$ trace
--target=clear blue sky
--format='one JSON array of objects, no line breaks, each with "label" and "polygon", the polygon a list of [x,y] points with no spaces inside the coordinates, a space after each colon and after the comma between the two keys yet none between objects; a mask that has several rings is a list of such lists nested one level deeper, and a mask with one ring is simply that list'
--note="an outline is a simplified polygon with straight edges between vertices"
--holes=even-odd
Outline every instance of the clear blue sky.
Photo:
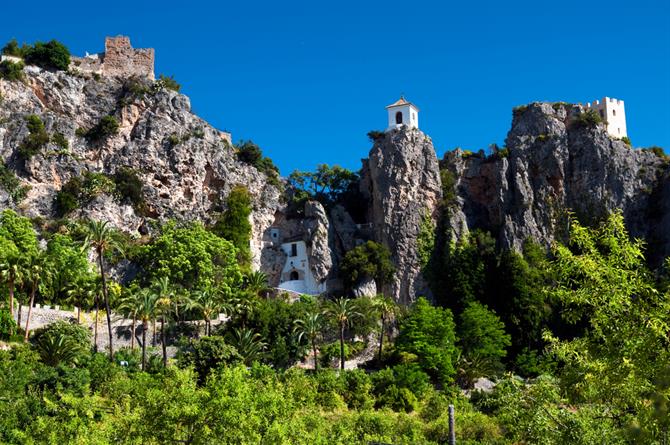
[{"label": "clear blue sky", "polygon": [[510,126],[512,106],[538,100],[584,102],[607,95],[625,100],[629,135],[635,146],[659,145],[670,149],[670,2],[666,0],[608,1],[510,2],[384,1],[273,1],[173,2],[59,2],[36,0],[29,7],[20,2],[3,3],[0,41],[14,37],[25,42],[55,38],[64,42],[75,55],[102,50],[105,35],[129,34],[133,46],[156,48],[156,72],[174,75],[191,99],[193,110],[218,128],[232,131],[234,140],[251,139],[258,143],[286,175],[294,169],[312,169],[319,163],[339,164],[357,170],[370,148],[366,132],[386,127],[385,105],[394,102],[402,92],[421,108],[420,127],[433,138],[438,155],[457,146],[478,150],[495,141],[501,145]]}]

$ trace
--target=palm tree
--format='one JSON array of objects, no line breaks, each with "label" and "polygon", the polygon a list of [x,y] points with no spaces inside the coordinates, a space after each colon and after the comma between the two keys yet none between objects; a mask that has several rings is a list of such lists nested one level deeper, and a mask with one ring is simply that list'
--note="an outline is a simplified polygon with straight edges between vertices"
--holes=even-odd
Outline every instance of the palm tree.
[{"label": "palm tree", "polygon": [[66,291],[67,301],[77,307],[77,323],[81,325],[81,311],[82,307],[86,309],[90,308],[95,300],[96,290],[94,281],[89,277],[86,278],[72,283],[71,282]]},{"label": "palm tree", "polygon": [[222,312],[230,312],[230,306],[219,299],[211,289],[204,289],[195,291],[189,306],[199,312],[205,321],[205,335],[208,336],[211,334],[211,322],[212,318]]},{"label": "palm tree", "polygon": [[96,251],[100,274],[102,282],[102,293],[105,306],[108,329],[109,343],[109,359],[113,360],[113,339],[111,315],[104,263],[104,254],[109,251],[122,251],[121,247],[116,238],[115,233],[106,220],[102,222],[91,220],[88,225],[88,233],[84,244],[90,246]]},{"label": "palm tree", "polygon": [[384,335],[386,331],[386,321],[390,320],[395,315],[397,308],[397,306],[394,301],[390,298],[380,294],[373,298],[373,306],[379,314],[380,318],[380,333],[379,346],[378,359],[380,363],[382,359]]},{"label": "palm tree", "polygon": [[123,314],[124,316],[132,318],[131,331],[131,350],[135,350],[136,331],[136,327],[138,314],[140,309],[140,300],[137,293],[132,293],[122,298],[119,305],[119,309]]},{"label": "palm tree", "polygon": [[242,328],[238,329],[236,328],[226,336],[226,340],[230,345],[235,347],[247,366],[249,366],[255,362],[262,358],[263,352],[266,346],[266,343],[262,341],[262,337],[250,329]]},{"label": "palm tree", "polygon": [[168,277],[165,276],[158,279],[154,282],[154,286],[157,297],[157,315],[160,315],[162,352],[164,368],[167,366],[166,333],[165,326],[166,316],[170,315],[173,311],[173,307],[175,294],[169,281]]},{"label": "palm tree", "polygon": [[268,276],[263,272],[261,271],[249,272],[245,277],[245,287],[252,292],[257,295],[258,295],[263,291],[267,289],[268,285]]},{"label": "palm tree", "polygon": [[45,257],[42,252],[38,252],[30,257],[26,272],[26,278],[30,285],[30,293],[29,306],[26,321],[24,338],[24,342],[28,341],[30,330],[29,331],[32,310],[35,300],[36,293],[39,287],[40,281],[46,279],[49,273],[45,263]]},{"label": "palm tree", "polygon": [[341,297],[330,302],[326,310],[326,314],[330,316],[336,323],[339,329],[340,347],[340,367],[343,371],[345,364],[344,342],[345,336],[345,330],[350,324],[352,321],[363,316],[358,310],[357,304],[355,300]]},{"label": "palm tree", "polygon": [[294,330],[298,336],[298,342],[304,337],[306,336],[311,345],[314,358],[314,370],[318,371],[318,362],[316,341],[321,332],[323,324],[322,314],[318,312],[310,312],[302,319],[298,319],[294,321],[295,325]]},{"label": "palm tree", "polygon": [[145,370],[146,362],[146,335],[149,326],[149,322],[155,319],[157,313],[158,295],[153,292],[149,289],[141,289],[135,296],[137,300],[136,313],[137,319],[141,321],[143,329],[142,334],[142,370]]},{"label": "palm tree", "polygon": [[257,294],[242,291],[230,300],[231,311],[239,318],[241,327],[244,328],[250,316],[256,308],[259,302]]},{"label": "palm tree", "polygon": [[63,333],[53,335],[42,335],[37,342],[36,348],[43,362],[48,365],[56,367],[59,363],[72,363],[76,362],[78,358],[83,351],[82,346],[75,340]]}]

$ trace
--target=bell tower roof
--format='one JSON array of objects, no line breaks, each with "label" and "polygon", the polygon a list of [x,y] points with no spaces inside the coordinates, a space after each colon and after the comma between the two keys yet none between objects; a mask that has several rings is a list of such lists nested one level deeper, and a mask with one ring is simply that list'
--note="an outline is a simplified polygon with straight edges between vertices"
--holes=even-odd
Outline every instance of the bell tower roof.
[{"label": "bell tower roof", "polygon": [[387,109],[397,107],[404,106],[408,105],[413,107],[418,111],[420,111],[418,107],[412,103],[406,100],[402,94],[400,98],[400,99],[395,102],[394,103],[387,106],[386,107]]}]

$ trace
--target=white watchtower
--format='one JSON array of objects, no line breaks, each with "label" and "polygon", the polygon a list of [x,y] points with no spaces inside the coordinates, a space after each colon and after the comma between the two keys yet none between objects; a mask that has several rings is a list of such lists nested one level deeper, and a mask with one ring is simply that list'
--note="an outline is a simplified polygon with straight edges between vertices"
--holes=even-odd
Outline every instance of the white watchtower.
[{"label": "white watchtower", "polygon": [[603,121],[606,123],[607,132],[612,136],[618,138],[627,137],[626,119],[625,114],[624,102],[625,101],[613,98],[605,97],[601,100],[595,100],[594,102],[586,104],[586,108],[592,109],[598,112]]},{"label": "white watchtower", "polygon": [[404,125],[410,128],[418,128],[418,115],[419,109],[413,104],[405,99],[402,95],[399,100],[385,108],[388,110],[388,126],[386,130],[387,132],[391,130],[400,128]]}]

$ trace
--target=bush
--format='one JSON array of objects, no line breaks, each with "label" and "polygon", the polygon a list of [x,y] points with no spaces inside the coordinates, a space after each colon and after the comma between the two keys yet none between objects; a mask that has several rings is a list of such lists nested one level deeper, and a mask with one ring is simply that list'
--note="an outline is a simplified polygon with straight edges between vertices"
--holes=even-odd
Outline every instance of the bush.
[{"label": "bush", "polygon": [[632,145],[630,138],[626,136],[625,136],[621,138],[622,142],[629,146],[633,146]]},{"label": "bush", "polygon": [[163,88],[171,90],[178,92],[180,91],[181,85],[175,80],[173,76],[166,77],[161,73],[156,81],[156,88]]},{"label": "bush", "polygon": [[19,155],[24,159],[28,160],[38,153],[48,143],[50,139],[43,122],[37,115],[28,115],[25,119],[27,123],[29,134],[19,146],[18,151]]},{"label": "bush", "polygon": [[374,130],[367,132],[367,135],[371,142],[376,142],[383,139],[385,136],[385,132],[381,131]]},{"label": "bush", "polygon": [[46,43],[37,42],[23,50],[25,62],[28,64],[39,66],[45,69],[66,71],[69,67],[70,61],[70,52],[63,44],[55,40],[52,40]]},{"label": "bush", "polygon": [[79,177],[73,177],[65,183],[55,197],[56,211],[59,217],[65,216],[72,211],[86,204],[101,194],[112,194],[115,190],[115,183],[103,173],[85,172],[83,176]]},{"label": "bush", "polygon": [[238,160],[245,163],[253,166],[258,170],[266,174],[270,183],[276,186],[280,185],[279,178],[279,169],[274,164],[271,159],[263,156],[261,148],[251,141],[240,141],[235,147],[237,151],[237,156]]},{"label": "bush", "polygon": [[69,143],[68,141],[62,133],[58,132],[57,132],[53,134],[50,141],[63,150],[67,150],[69,147]]},{"label": "bush", "polygon": [[357,369],[341,372],[339,377],[342,381],[342,397],[349,408],[359,410],[372,408],[374,401],[370,393],[372,387],[372,383],[370,378],[366,372],[362,370]]},{"label": "bush", "polygon": [[29,188],[22,186],[19,180],[13,172],[0,160],[0,184],[10,195],[13,201],[16,203],[20,202],[26,195]]},{"label": "bush", "polygon": [[416,364],[401,364],[391,368],[386,368],[375,373],[371,377],[373,388],[373,393],[377,399],[375,406],[378,408],[387,407],[397,411],[411,412],[416,408],[418,400],[422,399],[429,389],[431,388],[429,376]]},{"label": "bush", "polygon": [[246,187],[240,185],[233,188],[226,199],[226,209],[213,228],[214,233],[223,238],[231,242],[238,250],[238,261],[244,265],[248,265],[251,259],[250,244],[252,229],[249,219],[252,209],[252,203],[251,196]]},{"label": "bush", "polygon": [[23,71],[24,65],[22,62],[14,62],[7,60],[0,62],[0,78],[10,81],[19,81],[23,79],[24,75]]},{"label": "bush", "polygon": [[60,363],[69,364],[77,363],[80,360],[81,356],[86,354],[91,348],[91,340],[89,330],[82,325],[74,324],[60,320],[45,327],[36,330],[31,341],[34,343],[38,351],[43,362],[54,367]]},{"label": "bush", "polygon": [[19,57],[23,57],[24,53],[23,48],[19,47],[18,43],[16,39],[11,39],[2,49],[2,54],[5,55]]},{"label": "bush", "polygon": [[656,146],[651,146],[653,147],[644,148],[643,151],[645,151],[650,152],[654,154],[658,157],[662,159],[666,159],[669,157],[665,153],[663,149],[663,148]]},{"label": "bush", "polygon": [[367,279],[374,279],[379,287],[391,278],[394,271],[394,267],[391,261],[390,253],[386,247],[373,241],[367,241],[367,242],[347,252],[341,264],[341,273],[347,287],[350,289]]},{"label": "bush", "polygon": [[98,124],[86,131],[78,130],[78,135],[86,137],[89,140],[95,142],[99,142],[104,140],[111,136],[118,134],[119,124],[115,117],[107,115],[103,117]]},{"label": "bush", "polygon": [[9,340],[17,331],[17,325],[9,311],[5,309],[0,309],[0,339],[5,340]]},{"label": "bush", "polygon": [[397,351],[413,354],[417,356],[422,369],[438,382],[443,384],[450,383],[455,372],[454,365],[457,355],[455,327],[451,310],[432,306],[425,298],[420,297],[411,308],[409,313],[400,324],[400,330],[396,345]]},{"label": "bush", "polygon": [[466,307],[460,316],[459,332],[460,342],[462,350],[466,357],[478,356],[491,361],[496,364],[500,364],[500,360],[506,356],[506,350],[511,344],[511,336],[505,332],[505,325],[496,314],[485,306],[478,302],[472,301]]},{"label": "bush", "polygon": [[589,128],[593,128],[604,121],[602,119],[598,112],[592,109],[587,109],[577,115],[574,119],[574,123],[580,127]]},{"label": "bush", "polygon": [[143,183],[136,171],[127,167],[119,167],[116,171],[113,177],[117,197],[123,201],[130,203],[138,212],[143,213],[146,209],[146,204],[143,192]]},{"label": "bush", "polygon": [[179,363],[183,366],[193,366],[198,374],[198,380],[200,384],[204,383],[211,370],[215,369],[221,365],[230,365],[242,362],[242,358],[234,347],[226,343],[223,337],[217,336],[204,337],[181,346],[179,352],[178,357]]}]

